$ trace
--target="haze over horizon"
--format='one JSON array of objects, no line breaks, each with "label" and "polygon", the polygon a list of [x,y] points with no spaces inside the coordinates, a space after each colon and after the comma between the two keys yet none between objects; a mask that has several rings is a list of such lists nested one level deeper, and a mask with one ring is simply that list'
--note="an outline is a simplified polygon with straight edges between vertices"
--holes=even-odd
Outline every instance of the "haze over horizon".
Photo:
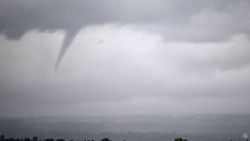
[{"label": "haze over horizon", "polygon": [[[221,114],[250,114],[250,82],[250,13],[250,0],[216,0],[204,1],[190,0],[186,1],[176,0],[119,0],[35,0],[0,0],[0,117],[22,117],[57,116],[61,117],[100,116],[133,115],[164,115]],[[56,73],[54,67],[58,66]]]}]

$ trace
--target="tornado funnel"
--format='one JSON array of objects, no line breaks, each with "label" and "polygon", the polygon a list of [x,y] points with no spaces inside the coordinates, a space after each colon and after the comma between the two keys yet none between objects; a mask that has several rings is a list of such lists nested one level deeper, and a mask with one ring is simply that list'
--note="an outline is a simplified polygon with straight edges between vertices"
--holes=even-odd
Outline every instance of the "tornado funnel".
[{"label": "tornado funnel", "polygon": [[66,52],[70,46],[75,37],[77,33],[77,31],[69,31],[71,32],[67,32],[65,35],[61,48],[57,57],[56,63],[55,66],[55,71],[56,73],[59,68],[62,61],[64,57]]}]

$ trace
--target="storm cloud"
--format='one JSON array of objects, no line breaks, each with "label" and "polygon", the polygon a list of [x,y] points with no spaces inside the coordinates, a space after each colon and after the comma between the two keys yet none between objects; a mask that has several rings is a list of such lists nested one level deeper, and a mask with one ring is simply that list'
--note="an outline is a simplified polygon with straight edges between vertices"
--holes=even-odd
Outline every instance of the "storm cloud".
[{"label": "storm cloud", "polygon": [[[76,33],[83,27],[88,25],[110,23],[134,24],[159,25],[167,29],[162,29],[166,31],[171,27],[178,27],[182,30],[186,26],[192,29],[189,31],[184,31],[183,35],[193,33],[199,34],[195,37],[201,36],[208,37],[217,35],[215,38],[219,38],[217,36],[230,36],[236,33],[249,33],[249,27],[247,26],[249,23],[249,1],[245,0],[235,1],[227,1],[223,0],[215,1],[196,1],[192,0],[186,1],[182,1],[160,0],[156,2],[149,0],[127,1],[103,0],[99,1],[95,0],[88,0],[84,1],[78,0],[69,1],[63,0],[64,1],[56,0],[51,1],[45,0],[39,0],[35,1],[29,0],[20,1],[16,0],[11,1],[5,0],[1,0],[1,22],[0,31],[9,38],[16,39],[21,37],[25,33],[33,29],[44,31],[64,30],[70,33]],[[204,30],[202,31],[197,31],[197,29]],[[234,21],[242,21],[239,23]]]},{"label": "storm cloud", "polygon": [[[80,29],[88,25],[109,23],[134,24],[145,25],[149,31],[158,32],[162,33],[168,40],[175,39],[193,41],[218,41],[226,39],[234,34],[242,33],[248,35],[250,30],[248,25],[250,24],[248,12],[249,14],[249,1],[226,1],[222,0],[218,1],[201,2],[195,1],[170,1],[160,0],[156,2],[149,0],[129,1],[103,0],[99,1],[95,0],[80,1],[82,0],[64,1],[66,0],[60,1],[56,0],[52,1],[42,0],[35,1],[29,0],[20,1],[16,0],[12,1],[5,0],[1,1],[0,21],[0,32],[11,39],[18,39],[28,31],[32,30],[49,31],[64,30],[66,34],[60,51],[57,59],[56,68],[59,66],[60,62],[75,36]],[[237,23],[234,21],[241,21],[241,23]]]},{"label": "storm cloud", "polygon": [[[112,0],[73,0],[69,1],[63,0],[22,0],[0,0],[0,114],[4,116],[76,115],[137,114],[197,113],[249,113],[249,100],[250,59],[249,55],[250,47],[249,35],[250,27],[250,2],[246,0],[213,0],[209,1],[153,0],[122,1]],[[54,66],[58,67],[62,63],[56,75],[54,71]],[[61,58],[67,57],[61,62]]]}]

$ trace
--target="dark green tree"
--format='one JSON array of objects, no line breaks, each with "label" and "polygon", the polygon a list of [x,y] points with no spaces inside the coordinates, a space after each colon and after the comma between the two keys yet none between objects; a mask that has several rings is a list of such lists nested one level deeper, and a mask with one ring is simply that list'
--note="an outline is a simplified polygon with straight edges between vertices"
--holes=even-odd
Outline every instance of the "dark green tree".
[{"label": "dark green tree", "polygon": [[0,140],[5,140],[5,136],[3,134],[0,136]]},{"label": "dark green tree", "polygon": [[37,138],[36,136],[32,138],[32,141],[38,141],[38,136]]},{"label": "dark green tree", "polygon": [[175,141],[187,141],[187,139],[180,138],[176,138],[176,139],[173,140]]},{"label": "dark green tree", "polygon": [[103,141],[113,141],[108,138],[104,138],[100,140]]},{"label": "dark green tree", "polygon": [[66,141],[63,139],[58,139],[55,141]]}]

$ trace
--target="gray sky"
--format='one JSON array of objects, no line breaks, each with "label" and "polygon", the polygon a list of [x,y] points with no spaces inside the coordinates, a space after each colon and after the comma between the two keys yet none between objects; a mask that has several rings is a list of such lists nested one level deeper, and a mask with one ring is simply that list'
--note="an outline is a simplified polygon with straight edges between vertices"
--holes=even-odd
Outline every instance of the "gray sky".
[{"label": "gray sky", "polygon": [[[96,115],[157,114],[184,114],[207,113],[250,113],[249,107],[250,89],[249,85],[250,77],[250,13],[250,0],[214,0],[206,1],[190,0],[186,1],[176,0],[96,0],[35,0],[0,0],[0,116],[73,116]],[[65,53],[56,74],[54,70],[60,50]]]}]

